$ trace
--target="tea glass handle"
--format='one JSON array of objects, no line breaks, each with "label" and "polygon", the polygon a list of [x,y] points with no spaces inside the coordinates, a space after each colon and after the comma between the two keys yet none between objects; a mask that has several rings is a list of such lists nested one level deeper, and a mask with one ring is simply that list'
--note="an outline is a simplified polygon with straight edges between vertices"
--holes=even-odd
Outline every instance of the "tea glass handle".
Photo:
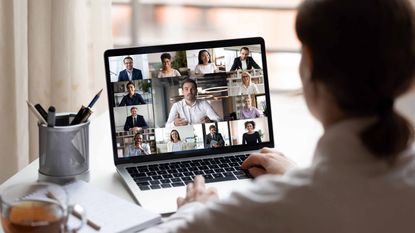
[{"label": "tea glass handle", "polygon": [[86,223],[87,220],[86,215],[84,208],[80,205],[79,204],[76,204],[68,206],[68,219],[70,215],[76,216],[75,217],[80,220],[79,226],[78,226],[74,228],[69,228],[68,223],[66,225],[66,231],[64,232],[71,233],[75,233],[79,231]]}]

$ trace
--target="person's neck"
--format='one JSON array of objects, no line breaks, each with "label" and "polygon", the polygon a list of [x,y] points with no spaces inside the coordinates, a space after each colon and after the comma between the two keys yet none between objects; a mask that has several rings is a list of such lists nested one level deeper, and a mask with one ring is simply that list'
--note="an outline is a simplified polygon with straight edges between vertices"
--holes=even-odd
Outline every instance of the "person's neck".
[{"label": "person's neck", "polygon": [[171,72],[172,68],[170,67],[166,67],[165,69],[164,67],[162,71],[165,73],[167,73]]},{"label": "person's neck", "polygon": [[127,94],[131,97],[134,96],[135,93],[134,92],[132,93]]},{"label": "person's neck", "polygon": [[190,106],[191,106],[197,101],[195,100],[185,100],[185,103]]}]

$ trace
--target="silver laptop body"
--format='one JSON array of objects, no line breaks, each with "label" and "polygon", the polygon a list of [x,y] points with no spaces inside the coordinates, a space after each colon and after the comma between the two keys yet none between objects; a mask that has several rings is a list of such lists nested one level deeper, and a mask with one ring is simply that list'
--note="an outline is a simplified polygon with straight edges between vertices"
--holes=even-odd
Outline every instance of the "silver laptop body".
[{"label": "silver laptop body", "polygon": [[[107,50],[104,54],[114,162],[118,172],[137,201],[142,207],[164,214],[177,211],[176,198],[185,195],[185,185],[191,181],[190,177],[200,174],[205,176],[209,186],[217,187],[221,199],[235,190],[243,190],[250,181],[248,174],[237,168],[247,155],[264,147],[274,147],[271,110],[264,40],[258,37],[237,39],[116,49]],[[220,119],[207,123],[202,123],[189,120],[186,126],[176,126],[168,120],[175,103],[183,102],[183,92],[182,85],[189,78],[197,84],[197,100],[211,107]],[[206,53],[210,56],[208,65],[200,64],[199,56]],[[176,117],[189,118],[197,113],[191,107],[187,115]],[[249,74],[251,84],[247,86],[241,79]],[[240,59],[241,50],[250,52],[248,58]],[[254,126],[254,130],[250,131],[245,127],[250,124]],[[176,141],[173,134],[174,130],[181,139]],[[247,105],[247,96],[250,96],[251,106]],[[131,92],[131,85],[135,90]]]}]

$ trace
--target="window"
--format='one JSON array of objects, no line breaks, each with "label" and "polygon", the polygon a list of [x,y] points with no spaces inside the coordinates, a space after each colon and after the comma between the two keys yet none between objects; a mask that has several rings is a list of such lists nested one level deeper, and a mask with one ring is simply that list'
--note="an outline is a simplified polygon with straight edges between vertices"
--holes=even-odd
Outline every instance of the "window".
[{"label": "window", "polygon": [[112,27],[115,47],[141,46],[146,45],[177,43],[196,41],[262,36],[265,40],[267,49],[267,59],[271,91],[286,90],[296,90],[300,88],[301,84],[298,72],[298,66],[300,59],[300,44],[296,37],[294,28],[296,9],[301,0],[279,0],[273,1],[267,0],[245,1],[222,0],[113,0],[112,15]]}]

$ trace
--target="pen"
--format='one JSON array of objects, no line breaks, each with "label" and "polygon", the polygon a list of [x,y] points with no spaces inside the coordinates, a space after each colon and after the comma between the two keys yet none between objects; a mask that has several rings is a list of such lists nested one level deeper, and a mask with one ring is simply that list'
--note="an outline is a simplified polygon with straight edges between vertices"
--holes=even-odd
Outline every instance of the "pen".
[{"label": "pen", "polygon": [[85,108],[85,109],[81,118],[81,119],[80,123],[84,123],[87,122],[89,117],[92,113],[93,112],[90,107],[89,107]]},{"label": "pen", "polygon": [[[99,231],[101,228],[101,226],[99,225],[87,218],[86,221],[87,225],[88,225],[94,229],[94,230]],[[82,220],[82,215],[78,212],[75,209],[71,214],[80,220]],[[52,199],[54,200],[58,200],[56,196],[52,193],[51,192],[47,192],[46,195],[47,197]]]},{"label": "pen", "polygon": [[47,124],[46,120],[45,120],[35,107],[34,107],[32,103],[31,104],[28,100],[26,101],[29,108],[32,112],[37,118],[41,124]]},{"label": "pen", "polygon": [[94,97],[89,104],[88,107],[86,107],[82,106],[80,110],[78,112],[75,117],[70,124],[70,125],[74,125],[82,123],[87,121],[88,119],[88,118],[92,112],[91,109],[100,96],[103,90],[102,88]]},{"label": "pen", "polygon": [[55,125],[55,121],[56,121],[55,117],[56,111],[55,107],[51,106],[50,106],[48,110],[48,119],[47,123],[48,127],[54,127]]},{"label": "pen", "polygon": [[101,89],[94,97],[87,107],[89,108],[93,108],[92,107],[98,99],[99,98],[101,93],[102,93],[103,89]]},{"label": "pen", "polygon": [[81,106],[80,110],[78,112],[75,116],[71,123],[69,124],[71,125],[75,125],[81,123],[82,119],[83,115],[84,117],[84,113],[86,110],[87,109],[83,106]]},{"label": "pen", "polygon": [[44,109],[40,104],[37,104],[34,106],[36,109],[41,115],[46,122],[47,120],[47,113]]}]

